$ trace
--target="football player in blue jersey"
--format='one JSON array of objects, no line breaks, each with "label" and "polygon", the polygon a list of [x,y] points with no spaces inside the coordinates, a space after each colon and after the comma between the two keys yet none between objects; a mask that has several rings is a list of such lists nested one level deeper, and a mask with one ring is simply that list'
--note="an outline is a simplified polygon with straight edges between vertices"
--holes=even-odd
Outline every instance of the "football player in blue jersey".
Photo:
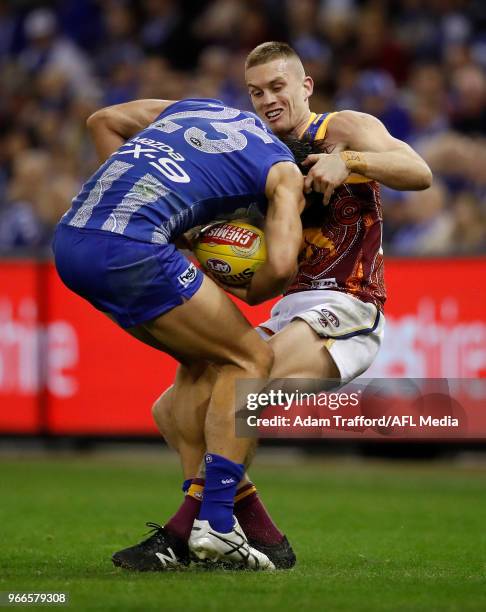
[{"label": "football player in blue jersey", "polygon": [[[244,474],[244,460],[250,447],[250,440],[235,437],[234,407],[231,401],[236,378],[266,379],[272,365],[272,352],[224,292],[211,279],[201,273],[175,246],[175,241],[189,229],[256,202],[266,210],[265,232],[268,257],[245,290],[245,299],[253,305],[280,294],[295,273],[302,234],[300,214],[304,207],[303,178],[288,148],[279,141],[255,115],[225,106],[217,100],[186,100],[178,101],[142,100],[104,109],[91,116],[88,122],[102,165],[82,188],[57,227],[53,246],[57,270],[64,283],[140,341],[167,353],[180,361],[185,384],[195,382],[209,361],[217,369],[205,422],[206,476],[203,501],[189,540],[190,549],[201,559],[222,559],[251,568],[274,568],[267,555],[251,547],[233,515],[235,491]],[[181,555],[176,543],[155,558],[162,567]],[[176,395],[180,385],[174,386],[175,401],[185,401]]]},{"label": "football player in blue jersey", "polygon": [[[357,217],[362,228],[371,227],[371,232],[358,235],[354,250],[364,262],[357,261],[349,247],[352,228],[344,218],[341,228],[348,234],[348,243],[343,239],[336,248],[328,232],[336,230],[322,222],[313,223],[306,210],[304,236],[306,246],[299,260],[299,271],[286,296],[275,307],[271,319],[259,326],[261,335],[267,335],[275,355],[272,378],[307,378],[351,380],[369,367],[376,355],[383,335],[384,318],[379,310],[383,297],[380,233],[382,219],[378,193],[378,182],[397,189],[426,189],[431,183],[431,173],[426,163],[406,144],[392,137],[381,123],[372,116],[350,111],[318,114],[310,112],[309,103],[313,84],[296,52],[284,43],[268,42],[258,46],[246,59],[246,77],[250,95],[256,112],[275,133],[319,142],[325,153],[309,156],[306,166],[312,166],[305,181],[306,188],[323,193],[326,205],[337,190],[331,205],[336,211],[336,200],[340,198],[368,214]],[[193,477],[181,507],[166,524],[166,531],[177,532],[181,538],[196,512],[204,485],[197,468],[206,448],[201,424],[204,420],[204,395],[208,396],[215,372],[209,368],[193,386],[181,391],[185,373],[178,373],[175,386],[165,391],[154,406],[153,413],[161,434],[180,454],[186,478]],[[245,477],[237,490],[235,513],[251,544],[267,554],[279,567],[289,567],[296,561],[286,539],[273,523],[262,503],[253,484]],[[352,326],[358,333],[347,339],[334,339],[332,332],[339,338],[339,329],[331,330],[318,309],[318,304],[340,313],[341,325]],[[137,568],[144,562],[144,543],[114,555]],[[359,280],[337,268],[341,267],[367,271]],[[318,220],[326,214],[323,208],[314,211]],[[353,286],[364,290],[356,297]],[[365,327],[371,333],[361,333]]]}]

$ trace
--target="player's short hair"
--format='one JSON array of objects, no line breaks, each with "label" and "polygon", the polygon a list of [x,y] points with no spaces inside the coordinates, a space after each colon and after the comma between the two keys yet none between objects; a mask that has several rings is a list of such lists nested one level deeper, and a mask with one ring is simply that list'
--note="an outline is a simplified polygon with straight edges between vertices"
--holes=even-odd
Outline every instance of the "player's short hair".
[{"label": "player's short hair", "polygon": [[291,46],[284,42],[274,41],[270,41],[261,44],[254,48],[247,56],[245,64],[245,69],[247,69],[257,65],[265,64],[276,59],[283,58],[294,58],[301,62],[300,58],[296,52]]}]

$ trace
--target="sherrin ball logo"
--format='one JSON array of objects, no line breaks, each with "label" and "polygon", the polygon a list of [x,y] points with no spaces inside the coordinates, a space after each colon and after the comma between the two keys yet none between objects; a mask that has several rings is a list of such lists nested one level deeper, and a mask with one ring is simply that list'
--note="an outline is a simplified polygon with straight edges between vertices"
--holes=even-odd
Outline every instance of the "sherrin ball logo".
[{"label": "sherrin ball logo", "polygon": [[211,226],[202,234],[194,250],[196,256],[200,263],[218,279],[225,284],[236,286],[243,286],[249,283],[254,273],[266,259],[266,250],[263,231],[243,221],[236,221],[219,223]]},{"label": "sherrin ball logo", "polygon": [[206,260],[206,268],[211,271],[217,273],[227,274],[231,272],[231,266],[226,262],[220,259],[211,258]]}]

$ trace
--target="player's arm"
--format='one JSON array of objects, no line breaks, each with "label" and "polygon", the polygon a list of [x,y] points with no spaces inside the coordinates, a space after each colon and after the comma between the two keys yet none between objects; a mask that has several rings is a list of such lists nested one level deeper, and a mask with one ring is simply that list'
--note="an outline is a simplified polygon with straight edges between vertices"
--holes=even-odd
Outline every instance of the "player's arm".
[{"label": "player's arm", "polygon": [[93,139],[100,163],[104,162],[107,158],[129,139],[152,123],[158,115],[175,102],[164,100],[148,99],[146,100],[139,100],[103,108],[92,114],[87,120],[87,126]]},{"label": "player's arm", "polygon": [[304,165],[312,166],[305,180],[305,187],[308,192],[312,188],[325,194],[324,200],[327,204],[334,189],[345,181],[351,173],[356,173],[379,182],[391,188],[401,190],[422,190],[428,188],[432,181],[432,174],[426,162],[407,144],[393,137],[379,120],[371,115],[352,111],[342,111],[333,116],[327,128],[326,141],[339,144],[340,152],[309,155]]},{"label": "player's arm", "polygon": [[305,204],[303,193],[303,177],[297,166],[291,162],[281,162],[272,166],[268,175],[266,185],[266,196],[269,201],[264,229],[267,251],[267,259],[255,273],[248,288],[234,288],[224,287],[229,291],[252,305],[258,304],[281,294],[297,271],[297,258],[302,240],[302,227],[300,215],[304,208]]}]

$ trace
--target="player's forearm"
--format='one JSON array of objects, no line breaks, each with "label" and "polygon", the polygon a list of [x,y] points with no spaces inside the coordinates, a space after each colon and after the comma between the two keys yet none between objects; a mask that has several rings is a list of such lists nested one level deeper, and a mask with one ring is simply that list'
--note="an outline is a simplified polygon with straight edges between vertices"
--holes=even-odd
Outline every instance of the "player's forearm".
[{"label": "player's forearm", "polygon": [[270,265],[259,269],[255,274],[248,289],[246,301],[250,305],[257,305],[282,294],[293,277],[297,269],[296,264],[292,273],[281,276],[277,276]]},{"label": "player's forearm", "polygon": [[297,255],[300,247],[302,235],[302,227],[299,215],[297,215],[291,219],[279,219],[278,217],[267,223],[265,233],[267,244],[267,260],[255,274],[250,285],[247,296],[247,300],[249,304],[255,305],[282,294],[293,278],[297,270]]},{"label": "player's forearm", "polygon": [[305,205],[303,193],[303,178],[295,163],[284,162],[273,166],[267,178],[266,193],[269,202],[265,224],[265,236],[267,252],[267,259],[253,277],[247,292],[247,303],[252,304],[257,304],[281,294],[285,289],[297,271],[297,258],[302,238],[302,226],[300,215]]},{"label": "player's forearm", "polygon": [[172,102],[163,100],[138,100],[100,109],[91,115],[86,122],[94,142],[100,162],[104,161],[128,140],[150,124]]},{"label": "player's forearm", "polygon": [[340,155],[350,172],[365,176],[391,188],[399,190],[420,190],[427,189],[432,184],[432,174],[428,166],[423,159],[412,151],[400,149],[383,152],[360,152],[345,150]]},{"label": "player's forearm", "polygon": [[88,119],[88,128],[96,150],[98,160],[101,164],[112,155],[119,147],[123,145],[126,140],[119,134],[110,128],[107,124],[100,121],[91,121],[91,124]]}]

